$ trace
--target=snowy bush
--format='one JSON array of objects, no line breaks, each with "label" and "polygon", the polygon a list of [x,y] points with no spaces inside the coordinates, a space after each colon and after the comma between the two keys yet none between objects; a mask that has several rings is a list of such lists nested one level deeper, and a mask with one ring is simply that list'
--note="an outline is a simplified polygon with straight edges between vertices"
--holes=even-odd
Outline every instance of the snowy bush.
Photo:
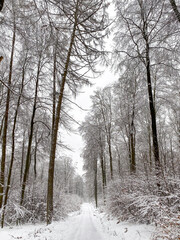
[{"label": "snowy bush", "polygon": [[[110,214],[116,217],[121,221],[127,221],[145,223],[153,223],[162,229],[162,232],[166,231],[170,234],[168,239],[180,239],[177,237],[179,233],[177,229],[179,229],[180,203],[180,187],[179,180],[166,179],[166,183],[162,184],[161,182],[161,194],[156,190],[157,186],[154,178],[148,181],[142,176],[140,177],[129,177],[125,179],[120,179],[111,183],[108,187],[107,202],[107,208]],[[171,237],[172,232],[177,232],[176,238]]]},{"label": "snowy bush", "polygon": [[170,240],[179,240],[180,238],[180,215],[176,214],[175,213],[173,217],[169,212],[167,212],[167,216],[162,217],[158,223],[157,231],[156,232],[153,237],[153,240],[159,240],[163,239]]},{"label": "snowy bush", "polygon": [[62,219],[67,216],[68,213],[80,210],[80,207],[82,203],[82,199],[77,195],[73,194],[66,194],[63,192],[59,194],[59,198],[56,198],[54,206],[54,220],[57,220]]},{"label": "snowy bush", "polygon": [[[9,225],[21,224],[26,223],[30,223],[45,222],[46,220],[46,200],[45,196],[41,197],[36,194],[33,195],[35,196],[26,196],[25,200],[24,201],[24,206],[20,206],[18,202],[16,203],[9,201],[9,202],[6,209],[6,214],[5,223]],[[54,198],[54,220],[57,220],[62,219],[66,217],[68,213],[76,211],[78,211],[82,202],[81,198],[78,196],[73,194],[69,194],[61,193],[58,198]]]},{"label": "snowy bush", "polygon": [[6,213],[5,222],[12,225],[21,223],[33,223],[38,222],[45,221],[46,217],[46,204],[45,199],[36,197],[32,198],[30,197],[26,197],[25,201],[23,206],[20,206],[18,202],[14,202],[10,201],[9,202],[6,209]]}]

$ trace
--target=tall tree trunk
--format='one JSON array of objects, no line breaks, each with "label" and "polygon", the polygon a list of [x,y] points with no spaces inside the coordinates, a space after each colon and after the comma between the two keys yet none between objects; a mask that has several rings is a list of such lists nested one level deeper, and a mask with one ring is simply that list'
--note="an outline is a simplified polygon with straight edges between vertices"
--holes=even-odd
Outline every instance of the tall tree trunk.
[{"label": "tall tree trunk", "polygon": [[1,137],[4,124],[4,120],[5,116],[3,115],[1,122],[0,131],[0,139]]},{"label": "tall tree trunk", "polygon": [[149,164],[150,172],[152,172],[152,156],[151,141],[151,129],[149,121],[148,124],[148,128],[147,126],[148,134],[148,138],[149,152]]},{"label": "tall tree trunk", "polygon": [[100,152],[100,160],[101,164],[102,180],[103,196],[105,202],[105,196],[106,180],[106,174],[105,170],[104,157],[104,152],[102,143],[102,139],[100,135],[101,133],[99,130],[99,136]]},{"label": "tall tree trunk", "polygon": [[178,21],[180,22],[180,13],[176,4],[175,0],[169,0],[173,10],[175,14]]},{"label": "tall tree trunk", "polygon": [[4,4],[4,0],[0,0],[0,12],[2,9]]},{"label": "tall tree trunk", "polygon": [[119,150],[117,145],[115,145],[116,150],[118,159],[118,173],[120,179],[121,176],[121,158]]},{"label": "tall tree trunk", "polygon": [[135,112],[134,107],[135,109],[135,104],[133,104],[133,109],[131,122],[130,127],[130,146],[131,156],[130,169],[130,173],[133,174],[136,172],[136,166],[135,151],[135,133],[134,118],[135,113],[133,112]]},{"label": "tall tree trunk", "polygon": [[24,129],[23,138],[22,148],[21,159],[21,163],[20,178],[20,183],[22,183],[23,174],[24,164],[24,159],[25,145],[25,140],[26,142],[25,137],[25,131]]},{"label": "tall tree trunk", "polygon": [[56,75],[57,71],[56,66],[57,62],[56,64],[56,59],[57,51],[56,53],[57,49],[57,42],[54,47],[53,53],[54,55],[54,59],[53,74],[53,107],[52,111],[53,109],[52,118],[52,134],[53,136],[53,132],[55,123],[56,107]]},{"label": "tall tree trunk", "polygon": [[38,144],[37,135],[37,131],[35,137],[35,141],[34,156],[34,177],[36,180],[37,174],[37,154]]},{"label": "tall tree trunk", "polygon": [[112,149],[111,142],[111,122],[107,122],[105,115],[104,108],[103,110],[103,105],[104,105],[101,98],[99,98],[101,106],[101,111],[104,123],[104,126],[106,135],[106,139],[108,147],[109,157],[110,168],[111,180],[113,180],[113,164],[112,151],[111,147]]},{"label": "tall tree trunk", "polygon": [[4,183],[5,175],[4,177],[5,171],[6,153],[7,138],[8,122],[9,113],[10,95],[10,90],[12,77],[13,65],[14,52],[16,36],[16,27],[14,22],[13,37],[12,42],[12,46],[10,62],[9,75],[7,92],[6,103],[5,116],[4,121],[2,143],[2,151],[1,166],[0,183],[0,208],[2,207],[3,199],[4,187]]},{"label": "tall tree trunk", "polygon": [[61,84],[60,91],[58,99],[55,117],[55,122],[53,131],[52,135],[51,146],[50,159],[49,164],[48,179],[47,198],[47,224],[49,224],[52,222],[53,212],[53,199],[54,171],[55,160],[56,150],[57,137],[59,126],[61,109],[64,91],[66,80],[67,75],[70,62],[70,59],[73,46],[74,43],[76,30],[78,22],[77,18],[78,2],[77,0],[77,2],[75,16],[75,20],[72,33],[71,38],[70,44],[68,52],[65,66]]},{"label": "tall tree trunk", "polygon": [[113,180],[113,161],[112,154],[111,143],[111,139],[110,132],[108,132],[107,140],[108,146],[109,156],[110,166],[111,180]]},{"label": "tall tree trunk", "polygon": [[21,87],[20,94],[18,98],[17,105],[14,117],[14,120],[12,134],[12,141],[11,158],[9,170],[7,183],[7,187],[6,187],[4,203],[2,214],[1,221],[1,226],[3,229],[4,224],[4,220],[6,207],[8,199],[9,189],[10,191],[11,179],[12,173],[14,160],[15,146],[15,134],[17,118],[20,104],[21,100],[22,92],[23,92],[24,84],[25,70],[23,66],[23,73]]},{"label": "tall tree trunk", "polygon": [[145,38],[146,42],[146,67],[147,81],[148,89],[149,103],[151,119],[152,137],[153,141],[153,145],[154,157],[155,161],[156,175],[158,179],[157,184],[158,188],[160,188],[160,183],[159,178],[161,174],[161,167],[159,154],[159,150],[157,133],[156,118],[156,114],[154,104],[152,91],[151,76],[150,64],[149,49],[149,45],[147,37]]},{"label": "tall tree trunk", "polygon": [[96,209],[98,206],[98,199],[97,184],[97,159],[94,159],[94,193],[95,201]]},{"label": "tall tree trunk", "polygon": [[39,80],[41,64],[41,54],[39,57],[37,72],[36,82],[35,91],[34,101],[32,113],[30,126],[30,130],[28,144],[27,152],[26,157],[25,168],[23,178],[22,186],[21,191],[21,196],[20,203],[21,207],[23,205],[24,197],[25,192],[26,184],[28,177],[30,165],[31,159],[31,149],[33,136],[34,130],[34,122],[36,111],[37,100],[38,92]]}]

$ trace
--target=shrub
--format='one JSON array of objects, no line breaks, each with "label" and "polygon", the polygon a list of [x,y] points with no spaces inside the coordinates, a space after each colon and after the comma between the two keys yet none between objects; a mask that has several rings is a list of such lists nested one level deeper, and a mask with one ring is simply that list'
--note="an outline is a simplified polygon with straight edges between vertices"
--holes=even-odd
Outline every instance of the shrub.
[{"label": "shrub", "polygon": [[124,179],[120,179],[111,183],[108,187],[107,202],[107,209],[110,214],[116,217],[121,221],[127,221],[143,223],[152,223],[158,226],[157,232],[154,236],[154,240],[161,239],[159,238],[161,235],[162,239],[169,239],[174,240],[180,239],[180,185],[178,179],[166,179],[166,182],[161,182],[161,192],[158,192],[155,180],[156,179],[152,177],[149,181],[142,176],[138,178],[134,176]]}]

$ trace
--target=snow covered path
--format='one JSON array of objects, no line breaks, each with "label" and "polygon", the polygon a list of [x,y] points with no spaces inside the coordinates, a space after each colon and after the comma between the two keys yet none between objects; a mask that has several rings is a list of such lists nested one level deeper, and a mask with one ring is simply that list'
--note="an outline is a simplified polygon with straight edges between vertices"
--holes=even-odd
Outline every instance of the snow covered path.
[{"label": "snow covered path", "polygon": [[73,226],[73,227],[70,232],[64,239],[65,240],[103,240],[101,235],[97,228],[96,220],[94,215],[93,213],[93,209],[91,205],[87,203],[86,203],[82,205],[81,214],[75,217],[74,218],[72,222]]},{"label": "snow covered path", "polygon": [[155,229],[151,225],[137,224],[133,224],[122,222],[117,224],[117,220],[110,219],[105,213],[99,213],[92,205],[88,203],[83,203],[80,211],[72,214],[68,216],[68,218],[63,221],[54,222],[47,226],[43,224],[32,225],[26,225],[10,227],[5,227],[4,229],[0,229],[0,240],[12,240],[16,239],[25,240],[152,240],[152,235]]}]

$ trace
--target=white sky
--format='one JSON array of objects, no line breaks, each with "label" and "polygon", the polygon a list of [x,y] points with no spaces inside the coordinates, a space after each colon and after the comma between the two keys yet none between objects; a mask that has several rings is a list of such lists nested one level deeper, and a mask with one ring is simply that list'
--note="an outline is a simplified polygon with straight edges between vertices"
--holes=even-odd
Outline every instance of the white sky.
[{"label": "white sky", "polygon": [[[117,78],[107,67],[103,74],[91,82],[95,84],[91,87],[85,87],[80,91],[83,92],[79,94],[75,100],[75,103],[79,105],[81,108],[86,109],[90,109],[91,105],[91,101],[90,97],[96,89],[101,88],[103,88],[108,85],[114,82]],[[77,171],[80,175],[84,174],[82,169],[83,165],[83,160],[80,155],[81,155],[83,147],[83,141],[80,135],[78,134],[71,133],[69,134],[64,134],[63,141],[68,147],[72,148],[73,152],[69,151],[66,151],[66,155],[72,158],[74,163],[77,165]],[[71,115],[73,115],[75,120],[80,123],[80,122],[84,121],[85,117],[88,113],[88,111],[83,111],[77,107],[73,105],[73,109],[71,113]],[[79,127],[76,124],[77,128]]]}]

